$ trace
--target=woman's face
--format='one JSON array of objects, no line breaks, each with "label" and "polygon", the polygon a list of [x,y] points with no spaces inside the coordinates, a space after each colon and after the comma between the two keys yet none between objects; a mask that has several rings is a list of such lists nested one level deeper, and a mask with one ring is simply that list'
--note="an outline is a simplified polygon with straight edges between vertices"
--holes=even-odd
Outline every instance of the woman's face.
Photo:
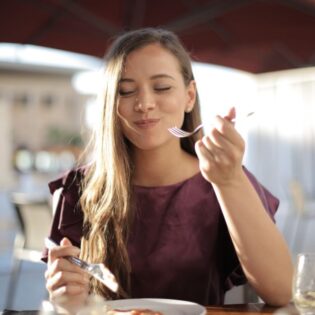
[{"label": "woman's face", "polygon": [[119,83],[118,98],[118,111],[121,118],[123,133],[135,147],[145,150],[152,149],[162,145],[169,141],[177,140],[168,132],[168,128],[174,126],[181,126],[184,118],[184,112],[192,109],[196,98],[195,84],[192,80],[188,87],[184,84],[184,80],[180,70],[180,64],[174,55],[162,47],[158,44],[150,44],[132,52],[127,56],[125,66],[122,73],[122,77]]}]

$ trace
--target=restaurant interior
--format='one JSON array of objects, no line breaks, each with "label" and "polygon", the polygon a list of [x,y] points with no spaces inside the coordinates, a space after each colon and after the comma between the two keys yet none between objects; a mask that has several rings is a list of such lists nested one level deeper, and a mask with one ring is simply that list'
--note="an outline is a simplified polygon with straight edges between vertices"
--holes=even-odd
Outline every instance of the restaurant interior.
[{"label": "restaurant interior", "polygon": [[[315,69],[315,6],[312,1],[240,1],[196,1],[123,1],[32,1],[28,3],[13,0],[0,3],[0,16],[4,24],[0,31],[0,286],[0,309],[35,310],[47,297],[44,275],[46,265],[39,260],[39,253],[44,246],[43,237],[47,235],[53,214],[47,183],[75,165],[83,152],[92,132],[98,107],[99,75],[105,65],[103,55],[111,37],[126,30],[146,26],[161,26],[176,32],[191,52],[194,72],[200,95],[202,120],[205,125],[214,115],[224,113],[232,104],[239,115],[254,111],[254,115],[236,126],[246,141],[244,164],[262,183],[281,200],[276,216],[276,223],[287,242],[294,262],[299,252],[315,252],[314,232],[315,224]],[[259,301],[249,287],[238,287],[227,293],[226,304],[233,304]],[[160,10],[167,5],[167,14]]]}]

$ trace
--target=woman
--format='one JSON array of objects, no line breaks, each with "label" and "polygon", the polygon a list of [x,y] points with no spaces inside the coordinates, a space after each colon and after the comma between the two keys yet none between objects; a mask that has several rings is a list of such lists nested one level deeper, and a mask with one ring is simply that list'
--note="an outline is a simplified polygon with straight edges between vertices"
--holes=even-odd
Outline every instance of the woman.
[{"label": "woman", "polygon": [[91,262],[103,262],[114,273],[123,289],[132,297],[170,298],[187,300],[205,304],[222,304],[225,292],[233,286],[249,282],[265,302],[274,305],[283,305],[289,302],[291,294],[292,266],[288,249],[282,237],[274,225],[273,216],[278,206],[278,200],[259,184],[255,178],[242,165],[245,143],[231,122],[237,117],[233,107],[225,117],[216,116],[208,134],[204,136],[200,133],[190,138],[178,139],[168,132],[168,128],[175,125],[191,131],[200,121],[198,97],[189,57],[176,36],[170,32],[158,29],[142,29],[124,34],[114,42],[107,56],[104,92],[104,103],[101,121],[95,143],[95,159],[90,165],[71,171],[64,177],[50,184],[51,192],[63,190],[58,203],[50,237],[62,246],[49,251],[46,278],[51,300],[56,301],[68,309],[80,307],[92,291],[108,298],[118,298],[99,282],[89,277],[62,257],[69,255],[77,255]]}]

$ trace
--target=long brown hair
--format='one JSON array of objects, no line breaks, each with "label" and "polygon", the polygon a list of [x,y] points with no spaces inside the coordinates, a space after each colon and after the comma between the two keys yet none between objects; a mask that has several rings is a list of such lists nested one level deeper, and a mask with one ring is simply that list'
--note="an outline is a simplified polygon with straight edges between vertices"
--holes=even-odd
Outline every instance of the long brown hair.
[{"label": "long brown hair", "polygon": [[[122,132],[117,107],[117,97],[118,85],[126,58],[130,52],[152,43],[158,43],[176,57],[179,63],[186,87],[194,78],[190,58],[175,34],[167,30],[151,28],[146,28],[125,33],[114,41],[106,57],[105,83],[103,89],[101,122],[95,136],[94,147],[94,161],[87,170],[83,184],[83,193],[80,201],[84,214],[84,229],[81,247],[81,257],[93,263],[103,262],[116,276],[120,283],[121,287],[128,291],[130,286],[129,279],[131,268],[127,251],[127,240],[132,219],[131,189],[132,167],[129,145]],[[192,111],[185,114],[183,128],[190,130],[200,123],[199,101],[197,94],[196,103]],[[116,298],[123,294],[114,295],[104,285],[92,280],[91,291],[107,298]],[[192,137],[181,139],[181,147],[190,154],[195,155],[194,144],[201,134]]]}]

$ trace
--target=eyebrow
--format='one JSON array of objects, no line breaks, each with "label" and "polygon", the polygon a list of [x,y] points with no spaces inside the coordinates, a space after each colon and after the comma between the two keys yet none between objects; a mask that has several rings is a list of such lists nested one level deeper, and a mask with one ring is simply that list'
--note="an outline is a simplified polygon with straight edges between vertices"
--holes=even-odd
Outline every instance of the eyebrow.
[{"label": "eyebrow", "polygon": [[176,79],[170,75],[166,74],[157,74],[153,76],[149,79],[155,80],[153,79],[164,78],[168,78],[174,80]]},{"label": "eyebrow", "polygon": [[[170,75],[166,74],[157,74],[152,76],[151,75],[150,80],[153,80],[161,78],[168,78],[174,80],[176,79]],[[123,78],[121,79],[120,79],[119,83],[123,83],[125,82],[129,83],[128,82],[132,83],[136,80],[134,80],[130,78]]]}]

